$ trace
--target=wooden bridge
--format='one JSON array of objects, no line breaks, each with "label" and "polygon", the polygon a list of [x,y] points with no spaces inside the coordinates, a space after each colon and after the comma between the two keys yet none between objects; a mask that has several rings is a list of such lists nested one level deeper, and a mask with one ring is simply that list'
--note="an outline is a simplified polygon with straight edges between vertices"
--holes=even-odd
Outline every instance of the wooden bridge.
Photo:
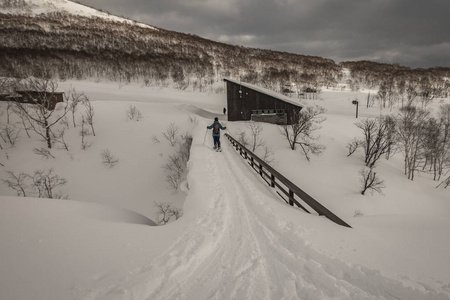
[{"label": "wooden bridge", "polygon": [[[277,191],[278,195],[283,198],[286,202],[292,206],[296,205],[308,213],[312,213],[305,207],[307,205],[309,208],[313,210],[321,216],[325,216],[332,221],[340,225],[351,228],[351,226],[345,222],[317,201],[278,172],[236,140],[228,134],[224,134],[242,157],[247,160],[251,167],[273,188],[278,188],[281,193]],[[286,201],[282,194],[283,194],[289,199]],[[303,201],[306,205],[303,204],[299,201]]]}]

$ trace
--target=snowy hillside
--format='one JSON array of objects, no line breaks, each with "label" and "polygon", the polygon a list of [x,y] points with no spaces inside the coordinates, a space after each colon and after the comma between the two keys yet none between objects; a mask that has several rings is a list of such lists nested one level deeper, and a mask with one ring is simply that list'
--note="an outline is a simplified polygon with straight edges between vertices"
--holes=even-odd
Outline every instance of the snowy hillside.
[{"label": "snowy hillside", "polygon": [[100,11],[72,1],[64,0],[38,0],[16,1],[11,1],[5,0],[3,6],[5,7],[0,6],[0,13],[20,14],[33,15],[57,13],[68,13],[75,15],[86,17],[97,17],[112,21],[132,24],[143,27],[151,28],[157,30],[157,29],[147,25],[112,15],[108,13]]},{"label": "snowy hillside", "polygon": [[[363,165],[362,152],[347,157],[346,143],[362,133],[355,125],[355,107],[350,103],[354,98],[365,99],[365,93],[324,91],[318,100],[303,100],[302,105],[319,104],[327,109],[319,140],[327,147],[324,153],[308,162],[300,153],[291,150],[275,125],[263,124],[263,137],[275,157],[274,167],[351,225],[352,229],[339,226],[325,218],[306,214],[302,210],[288,206],[253,171],[222,137],[223,153],[211,151],[212,139],[206,128],[215,116],[219,117],[231,135],[237,137],[242,130],[248,130],[245,122],[227,122],[221,111],[226,104],[225,94],[211,94],[147,87],[138,84],[122,85],[105,82],[72,81],[59,83],[60,89],[66,91],[72,87],[87,94],[94,107],[96,136],[89,136],[90,147],[81,151],[79,129],[70,125],[65,136],[70,150],[52,149],[53,158],[46,159],[33,153],[33,149],[46,145],[36,137],[28,138],[23,131],[13,148],[3,143],[0,151],[1,179],[6,178],[5,171],[32,173],[35,169],[51,168],[68,182],[59,190],[71,200],[22,198],[0,181],[0,299],[450,299],[449,248],[450,204],[449,189],[436,189],[437,182],[424,172],[411,182],[404,177],[401,154],[382,161],[377,168],[386,186],[382,194],[360,195],[359,172]],[[180,135],[187,133],[194,137],[185,181],[176,193],[169,188],[164,167],[174,149],[162,135],[172,123],[180,127]],[[155,202],[167,203],[183,210],[183,217],[164,226],[150,226],[157,220]],[[108,148],[120,161],[113,167],[102,165],[101,152]],[[380,115],[380,109],[360,106],[360,119]],[[132,104],[143,113],[139,121],[127,120],[126,113]],[[6,124],[5,102],[0,102],[2,109],[1,124]],[[442,104],[436,101],[433,108]]]}]

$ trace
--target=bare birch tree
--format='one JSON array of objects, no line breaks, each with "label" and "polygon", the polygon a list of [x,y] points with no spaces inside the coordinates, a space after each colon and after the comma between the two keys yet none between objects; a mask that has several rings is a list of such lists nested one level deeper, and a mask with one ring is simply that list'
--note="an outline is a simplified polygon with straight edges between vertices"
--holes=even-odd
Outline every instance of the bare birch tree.
[{"label": "bare birch tree", "polygon": [[322,107],[316,105],[314,106],[308,106],[298,113],[298,122],[290,125],[280,125],[280,132],[287,140],[292,150],[295,150],[298,145],[309,162],[310,159],[310,154],[319,155],[326,147],[314,142],[319,138],[313,134],[320,128],[319,124],[326,120],[323,115],[326,110]]},{"label": "bare birch tree", "polygon": [[379,178],[373,168],[365,168],[360,171],[361,177],[362,189],[361,194],[364,195],[367,190],[371,190],[373,192],[371,193],[376,192],[381,193],[383,188],[385,187],[384,182],[384,181]]},{"label": "bare birch tree", "polygon": [[84,104],[86,108],[85,113],[86,111],[86,116],[85,121],[90,125],[93,136],[97,135],[95,133],[95,132],[93,124],[94,124],[94,119],[93,121],[94,114],[94,110],[90,100],[87,96],[84,95],[82,103]]},{"label": "bare birch tree", "polygon": [[395,121],[393,121],[392,117],[385,116],[381,116],[377,118],[368,118],[356,123],[356,126],[362,130],[365,138],[362,140],[362,144],[365,154],[365,163],[367,167],[371,168],[375,166],[376,162],[380,159],[382,155],[390,152],[395,142],[394,133],[395,135]]},{"label": "bare birch tree", "polygon": [[86,96],[82,93],[75,91],[75,89],[74,89],[69,92],[69,96],[68,97],[70,101],[70,109],[72,116],[72,118],[73,126],[76,127],[75,113],[76,113],[78,106],[80,103],[84,103]]},{"label": "bare birch tree", "polygon": [[17,108],[22,112],[24,117],[29,121],[27,122],[34,131],[46,141],[48,148],[52,148],[52,127],[56,125],[69,111],[69,103],[65,102],[60,110],[54,109],[50,109],[51,95],[56,92],[57,84],[51,80],[34,78],[30,78],[20,84],[21,87],[27,90],[30,90],[42,92],[43,99],[39,101],[33,100],[33,104],[28,104],[16,102]]},{"label": "bare birch tree", "polygon": [[404,171],[409,180],[414,180],[415,173],[425,161],[425,144],[426,122],[429,117],[429,112],[412,106],[408,106],[401,109],[400,112],[397,124],[397,135],[400,148],[404,155]]}]

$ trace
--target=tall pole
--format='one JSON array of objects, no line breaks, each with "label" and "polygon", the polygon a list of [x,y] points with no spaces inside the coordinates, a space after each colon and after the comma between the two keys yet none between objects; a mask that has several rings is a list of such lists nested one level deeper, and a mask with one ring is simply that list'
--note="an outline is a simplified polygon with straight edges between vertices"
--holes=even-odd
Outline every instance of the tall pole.
[{"label": "tall pole", "polygon": [[354,100],[353,99],[352,104],[356,105],[356,118],[358,118],[358,108],[359,104],[358,100]]}]

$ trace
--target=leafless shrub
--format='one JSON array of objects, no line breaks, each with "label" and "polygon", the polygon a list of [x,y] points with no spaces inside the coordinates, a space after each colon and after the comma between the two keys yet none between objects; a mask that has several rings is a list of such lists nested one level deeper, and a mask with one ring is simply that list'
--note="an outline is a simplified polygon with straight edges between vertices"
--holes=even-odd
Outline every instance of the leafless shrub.
[{"label": "leafless shrub", "polygon": [[63,127],[63,129],[67,128],[71,128],[69,126],[69,122],[67,118],[67,116],[66,116],[60,120],[60,123]]},{"label": "leafless shrub", "polygon": [[178,125],[177,125],[173,123],[172,122],[166,130],[167,131],[162,133],[164,137],[168,140],[171,146],[173,147],[177,144],[178,140],[179,129]]},{"label": "leafless shrub", "polygon": [[84,102],[86,96],[82,93],[75,91],[75,89],[71,89],[73,90],[69,91],[67,98],[70,103],[70,110],[72,114],[72,118],[73,126],[76,127],[75,116],[75,114],[77,110],[79,104]]},{"label": "leafless shrub", "polygon": [[360,210],[355,210],[354,215],[354,217],[362,217],[364,215],[362,211]]},{"label": "leafless shrub", "polygon": [[0,132],[0,136],[3,140],[6,144],[7,143],[11,144],[11,146],[14,146],[16,142],[19,138],[20,134],[20,129],[17,128],[11,125],[5,125]]},{"label": "leafless shrub", "polygon": [[270,165],[272,165],[274,162],[275,161],[274,156],[272,149],[268,146],[265,145],[261,147],[263,148],[262,152],[261,159],[265,162]]},{"label": "leafless shrub", "polygon": [[182,181],[182,177],[184,170],[184,163],[182,158],[181,155],[177,154],[172,154],[174,155],[169,155],[169,160],[165,165],[164,167],[168,173],[166,176],[166,180],[169,184],[170,188],[174,190],[178,190],[179,186]]},{"label": "leafless shrub", "polygon": [[48,170],[36,170],[32,176],[28,174],[23,173],[15,174],[11,171],[6,171],[8,178],[6,179],[2,179],[3,182],[16,191],[18,196],[22,196],[25,197],[29,196],[33,196],[41,198],[54,198],[59,199],[63,198],[62,194],[55,191],[55,189],[64,185],[67,183],[67,180],[58,176],[58,175],[53,174],[53,168]]},{"label": "leafless shrub", "polygon": [[17,195],[20,196],[26,197],[27,195],[27,182],[26,182],[30,177],[29,175],[24,173],[20,173],[17,175],[15,174],[11,171],[6,171],[7,177],[7,179],[2,179],[3,182],[10,188],[16,191]]},{"label": "leafless shrub", "polygon": [[160,143],[160,141],[157,136],[153,136],[152,139],[152,140],[156,145],[156,143]]},{"label": "leafless shrub", "polygon": [[53,174],[53,169],[47,170],[37,170],[31,178],[32,178],[33,185],[34,189],[38,192],[38,198],[54,198],[58,199],[63,198],[61,194],[55,192],[55,188],[65,185],[68,181],[65,179]]},{"label": "leafless shrub", "polygon": [[[436,188],[440,188],[438,187],[443,186],[444,188],[448,188],[446,187],[450,186],[450,176],[449,176],[441,182]],[[446,176],[450,173],[450,169],[446,174],[445,176]]]},{"label": "leafless shrub", "polygon": [[261,147],[265,144],[263,138],[262,140],[261,134],[263,129],[260,123],[252,121],[251,121],[246,124],[246,128],[250,129],[250,149],[253,153],[254,152],[260,147]]},{"label": "leafless shrub", "polygon": [[130,105],[126,112],[126,118],[129,120],[133,120],[138,121],[143,117],[141,111],[136,108],[136,106],[132,105]]},{"label": "leafless shrub", "polygon": [[193,116],[189,115],[188,120],[189,118],[190,123],[197,124],[198,122],[196,116]]},{"label": "leafless shrub", "polygon": [[60,149],[65,149],[63,150],[69,151],[68,145],[64,138],[65,132],[65,128],[62,129],[57,131],[53,140],[56,143],[60,145]]},{"label": "leafless shrub", "polygon": [[[14,112],[14,107],[15,107],[13,102],[12,101],[8,101],[7,104],[6,110],[7,124],[10,124],[11,114],[11,112]],[[3,115],[3,110],[2,113]]]},{"label": "leafless shrub", "polygon": [[185,172],[187,163],[189,159],[190,155],[190,150],[192,142],[192,137],[187,134],[183,136],[184,143],[180,143],[178,150],[175,154],[169,155],[169,161],[164,165],[164,169],[167,171],[166,180],[169,184],[170,188],[176,191],[180,185],[183,180],[183,176]]},{"label": "leafless shrub", "polygon": [[84,150],[90,146],[91,144],[86,142],[85,139],[86,136],[90,136],[91,134],[91,133],[90,129],[86,126],[87,124],[84,116],[82,116],[82,121],[80,122],[81,128],[79,132],[79,134],[81,137],[81,148]]},{"label": "leafless shrub", "polygon": [[371,190],[372,195],[374,191],[382,194],[382,190],[385,186],[384,181],[379,178],[373,168],[365,168],[360,171],[361,177],[362,188],[361,194],[364,195],[367,190]]},{"label": "leafless shrub", "polygon": [[182,173],[178,173],[172,172],[168,174],[167,173],[166,179],[171,189],[175,190],[174,191],[178,190],[179,187],[182,181]]},{"label": "leafless shrub", "polygon": [[237,139],[239,143],[243,145],[246,149],[249,144],[249,142],[245,131],[241,131],[238,133],[238,137]]},{"label": "leafless shrub", "polygon": [[12,108],[12,109],[16,115],[20,117],[23,129],[24,129],[29,139],[30,138],[31,138],[29,131],[33,129],[33,127],[34,126],[30,125],[30,120],[31,119],[27,118],[27,113],[23,112],[28,110],[29,109],[25,106],[21,107],[23,108],[21,110],[17,105],[13,105]]},{"label": "leafless shrub", "polygon": [[170,204],[165,203],[155,202],[155,205],[157,209],[156,214],[155,212],[157,219],[157,224],[162,225],[164,225],[168,223],[171,219],[175,219],[175,220],[179,219],[182,215],[182,211],[177,208],[174,207]]},{"label": "leafless shrub", "polygon": [[355,137],[352,141],[347,144],[347,148],[349,153],[348,153],[347,157],[351,156],[361,145],[362,141],[360,139],[356,138]]},{"label": "leafless shrub", "polygon": [[95,132],[93,124],[94,124],[94,119],[93,121],[94,114],[94,110],[88,97],[84,95],[83,102],[81,102],[85,105],[86,111],[85,109],[86,114],[86,118],[85,119],[86,123],[90,126],[93,136],[97,135],[95,133]]},{"label": "leafless shrub", "polygon": [[182,210],[180,210],[176,208],[172,208],[171,211],[172,218],[173,217],[176,219],[174,220],[178,220],[182,215]]},{"label": "leafless shrub", "polygon": [[280,132],[287,140],[292,150],[295,150],[298,145],[309,162],[310,158],[310,154],[317,155],[321,154],[325,148],[325,146],[313,142],[319,138],[313,134],[320,128],[319,124],[326,120],[323,114],[325,113],[325,109],[317,105],[314,106],[309,106],[305,108],[300,112],[297,115],[298,122],[293,124],[280,126]]},{"label": "leafless shrub", "polygon": [[182,173],[183,169],[183,161],[180,155],[174,154],[170,155],[169,156],[169,162],[163,167],[167,170],[173,172]]},{"label": "leafless shrub", "polygon": [[119,159],[114,156],[110,151],[109,149],[104,149],[102,153],[100,154],[102,161],[102,163],[106,166],[110,167],[110,168],[115,166],[119,161]]},{"label": "leafless shrub", "polygon": [[37,155],[39,155],[46,159],[49,159],[50,157],[55,158],[51,153],[49,149],[44,148],[40,147],[42,148],[34,148],[33,152]]},{"label": "leafless shrub", "polygon": [[237,141],[244,146],[256,154],[260,156],[263,161],[271,165],[274,161],[273,151],[270,147],[266,145],[265,141],[261,138],[263,127],[255,121],[251,121],[245,125],[251,131],[248,138],[247,132],[242,130],[238,134]]}]

